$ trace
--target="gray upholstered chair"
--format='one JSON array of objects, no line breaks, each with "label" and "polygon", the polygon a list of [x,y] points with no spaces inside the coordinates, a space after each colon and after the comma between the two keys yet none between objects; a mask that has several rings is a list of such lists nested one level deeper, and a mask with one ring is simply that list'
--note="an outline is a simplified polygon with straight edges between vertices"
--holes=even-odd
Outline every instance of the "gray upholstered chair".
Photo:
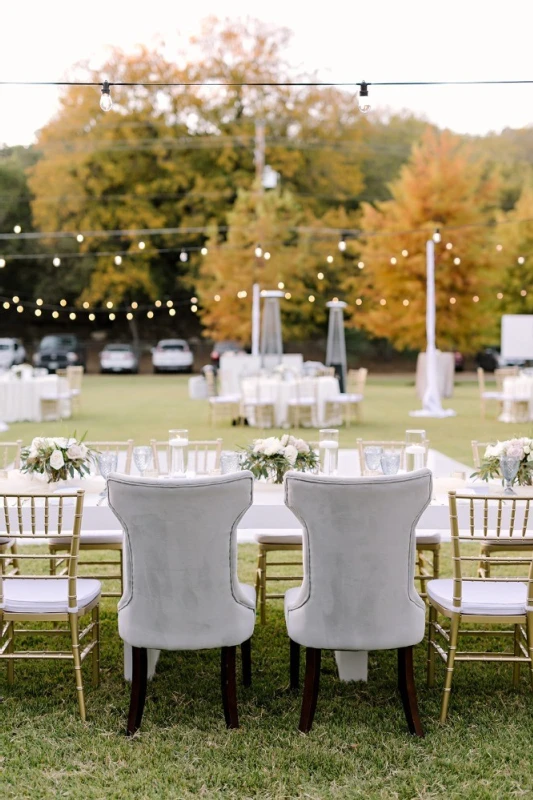
[{"label": "gray upholstered chair", "polygon": [[118,605],[118,624],[120,637],[132,647],[133,675],[127,733],[132,734],[140,727],[145,701],[147,677],[147,649],[190,650],[222,648],[222,695],[227,727],[238,727],[235,666],[236,646],[241,645],[244,685],[251,684],[250,640],[255,624],[255,592],[253,587],[239,583],[237,575],[237,524],[252,503],[253,475],[247,471],[222,476],[172,480],[144,478],[113,474],[108,479],[109,503],[124,529],[124,593]]},{"label": "gray upholstered chair", "polygon": [[285,484],[285,502],[303,524],[303,585],[288,590],[285,596],[285,617],[291,644],[291,688],[298,688],[300,644],[307,648],[305,683],[299,729],[305,733],[311,729],[318,696],[321,650],[359,651],[398,649],[398,683],[410,732],[423,736],[418,712],[413,670],[413,646],[423,640],[425,625],[425,605],[414,587],[415,553],[415,528],[419,518],[431,500],[432,486],[431,471],[425,469],[399,476],[342,478],[289,472]]}]

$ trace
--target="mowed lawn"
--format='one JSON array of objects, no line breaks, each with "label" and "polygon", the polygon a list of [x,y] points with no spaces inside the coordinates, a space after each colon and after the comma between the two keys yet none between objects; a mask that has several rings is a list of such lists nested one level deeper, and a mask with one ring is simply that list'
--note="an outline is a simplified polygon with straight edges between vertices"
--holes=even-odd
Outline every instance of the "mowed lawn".
[{"label": "mowed lawn", "polygon": [[[314,726],[308,737],[297,732],[301,695],[289,692],[289,652],[281,602],[270,603],[266,626],[257,625],[253,640],[253,686],[239,691],[240,730],[226,730],[220,701],[219,652],[211,651],[162,654],[155,680],[150,684],[142,730],[132,740],[123,736],[130,692],[122,677],[122,645],[117,633],[116,604],[108,598],[103,603],[100,689],[91,688],[89,663],[84,667],[88,721],[82,724],[78,718],[72,665],[55,662],[18,662],[14,687],[7,687],[4,664],[0,666],[0,796],[7,798],[239,798],[312,798],[490,798],[533,797],[533,699],[528,671],[523,669],[519,689],[511,689],[511,665],[459,664],[456,668],[448,723],[442,727],[438,722],[444,669],[439,665],[435,690],[425,688],[425,644],[416,648],[416,674],[425,740],[409,737],[396,687],[395,652],[371,653],[368,684],[343,684],[338,681],[332,653],[324,656],[319,699]],[[138,444],[165,437],[170,427],[188,427],[192,438],[222,436],[227,449],[250,441],[257,431],[229,426],[207,429],[206,402],[188,400],[187,378],[170,376],[87,376],[84,384],[82,413],[69,422],[13,425],[3,439],[87,432],[88,439],[119,439],[133,437]],[[411,420],[407,411],[420,406],[409,378],[375,378],[369,380],[362,424],[342,432],[341,446],[354,446],[355,437],[400,438],[407,427],[426,427],[433,447],[470,464],[470,439],[485,440],[530,434],[529,426],[507,426],[480,418],[476,383],[459,383],[450,404],[459,414],[454,420]],[[253,584],[256,554],[253,544],[239,547],[239,570],[241,579]],[[450,574],[449,547],[444,547],[443,573]],[[471,650],[480,643],[472,637]]]}]

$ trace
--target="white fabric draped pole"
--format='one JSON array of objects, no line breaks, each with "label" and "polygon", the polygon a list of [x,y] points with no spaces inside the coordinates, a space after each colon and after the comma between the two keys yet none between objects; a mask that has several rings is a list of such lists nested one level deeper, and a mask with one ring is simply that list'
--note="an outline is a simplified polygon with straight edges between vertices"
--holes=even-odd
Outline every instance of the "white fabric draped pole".
[{"label": "white fabric draped pole", "polygon": [[442,408],[439,390],[436,341],[436,310],[435,287],[435,242],[431,239],[426,242],[426,280],[427,284],[426,307],[426,359],[425,363],[426,369],[426,384],[423,399],[423,409],[416,411],[410,412],[410,416],[439,418],[456,415],[454,410]]}]

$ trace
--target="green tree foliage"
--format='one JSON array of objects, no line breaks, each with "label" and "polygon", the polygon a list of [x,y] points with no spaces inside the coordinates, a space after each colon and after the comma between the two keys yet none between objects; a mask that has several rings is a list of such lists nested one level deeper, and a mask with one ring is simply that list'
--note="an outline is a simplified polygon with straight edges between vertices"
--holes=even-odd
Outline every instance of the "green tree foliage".
[{"label": "green tree foliage", "polygon": [[[501,266],[502,279],[497,292],[495,302],[504,313],[533,314],[533,168],[525,172],[524,184],[516,206],[502,219],[507,223],[498,228],[496,257]],[[503,294],[502,300],[498,299],[498,294]]]},{"label": "green tree foliage", "polygon": [[352,325],[363,327],[373,335],[387,337],[399,348],[423,348],[425,340],[426,265],[425,244],[436,226],[443,228],[443,241],[436,249],[437,344],[443,349],[457,347],[470,353],[485,338],[493,323],[492,305],[488,300],[495,278],[496,267],[491,233],[487,227],[468,227],[486,223],[492,218],[498,183],[485,171],[484,163],[472,160],[470,150],[448,131],[440,134],[428,129],[398,179],[390,187],[392,199],[373,206],[364,204],[361,226],[365,232],[358,251],[365,269],[346,277],[345,286],[353,310]]}]

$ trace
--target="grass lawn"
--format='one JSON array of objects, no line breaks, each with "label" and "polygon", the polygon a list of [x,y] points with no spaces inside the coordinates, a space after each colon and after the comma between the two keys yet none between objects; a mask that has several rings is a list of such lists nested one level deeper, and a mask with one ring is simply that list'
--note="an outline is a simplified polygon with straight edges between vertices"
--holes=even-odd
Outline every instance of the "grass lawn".
[{"label": "grass lawn", "polygon": [[[533,700],[528,674],[524,668],[518,691],[511,688],[511,665],[459,664],[456,668],[449,717],[445,727],[438,724],[444,667],[438,666],[436,689],[425,688],[425,646],[416,648],[416,674],[425,740],[409,737],[396,687],[395,652],[371,653],[369,684],[341,684],[337,679],[332,653],[324,656],[318,705],[313,730],[307,737],[297,732],[301,696],[288,691],[288,647],[281,602],[270,603],[267,626],[257,625],[252,644],[253,684],[250,689],[239,688],[240,730],[225,729],[220,697],[218,651],[164,653],[149,689],[142,730],[132,741],[123,736],[130,693],[122,678],[122,649],[116,625],[116,603],[103,601],[102,628],[101,687],[96,690],[90,686],[88,661],[84,669],[88,719],[84,725],[77,715],[73,669],[69,663],[18,662],[14,687],[7,687],[4,667],[0,668],[0,790],[2,798],[191,798],[259,798],[263,800],[349,798],[482,798],[533,797]],[[133,437],[141,445],[152,437],[165,438],[169,427],[188,426],[192,438],[207,437],[205,404],[187,399],[187,379],[168,376],[86,377],[82,414],[60,427],[57,423],[12,425],[4,439],[85,432],[92,439]],[[470,438],[485,440],[529,433],[529,429],[479,420],[476,384],[460,383],[450,404],[459,413],[456,419],[423,421],[433,447],[470,464]],[[418,427],[406,412],[419,406],[409,379],[374,379],[369,382],[362,425],[342,432],[341,445],[352,446],[356,437],[399,438],[407,427]],[[212,429],[228,448],[250,441],[255,431],[229,427]],[[240,578],[253,584],[256,552],[253,545],[239,546]],[[450,574],[449,548],[444,547],[443,573]]]}]

